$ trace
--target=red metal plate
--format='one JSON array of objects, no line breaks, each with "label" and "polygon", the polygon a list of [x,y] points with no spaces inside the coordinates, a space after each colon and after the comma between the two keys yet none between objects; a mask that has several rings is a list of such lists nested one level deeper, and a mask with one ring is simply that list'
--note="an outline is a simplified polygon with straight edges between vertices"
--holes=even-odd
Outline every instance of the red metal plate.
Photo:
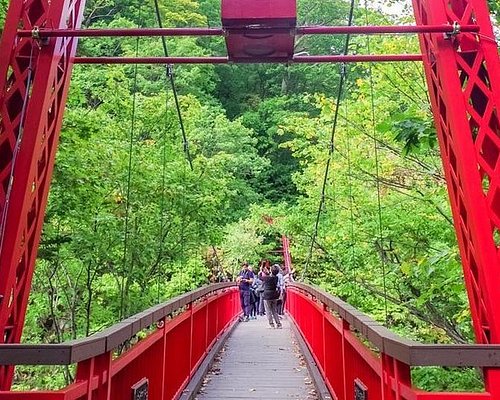
[{"label": "red metal plate", "polygon": [[[222,23],[227,32],[226,42],[229,60],[237,62],[251,62],[259,61],[266,62],[287,61],[293,57],[294,49],[294,29],[296,25],[296,0],[222,0]],[[258,27],[291,28],[289,33],[271,34],[259,31]],[[234,33],[230,30],[237,28],[248,28],[248,32],[242,33]]]},{"label": "red metal plate", "polygon": [[227,27],[232,26],[244,26],[258,24],[264,24],[268,26],[282,27],[285,26],[290,27],[295,26],[297,13],[296,0],[222,0],[221,7],[222,11],[221,13],[223,26]]},{"label": "red metal plate", "polygon": [[292,59],[294,50],[294,37],[286,34],[276,34],[274,35],[267,35],[264,37],[259,37],[256,35],[250,37],[245,35],[230,35],[226,37],[226,42],[229,59],[230,61],[245,62],[254,62],[259,60],[264,61],[286,61]]}]

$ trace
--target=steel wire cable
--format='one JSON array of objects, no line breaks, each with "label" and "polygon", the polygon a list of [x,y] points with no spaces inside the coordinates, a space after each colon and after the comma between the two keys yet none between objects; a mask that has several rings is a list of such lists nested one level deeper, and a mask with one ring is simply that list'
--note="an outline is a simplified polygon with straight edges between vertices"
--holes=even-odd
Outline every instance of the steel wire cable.
[{"label": "steel wire cable", "polygon": [[159,304],[161,295],[160,292],[160,268],[161,260],[163,256],[164,238],[165,221],[164,217],[165,209],[165,200],[166,178],[166,158],[167,160],[166,147],[167,141],[166,132],[168,131],[169,125],[167,122],[168,112],[169,107],[168,104],[168,97],[165,92],[165,118],[164,124],[163,131],[162,162],[162,171],[160,207],[160,220],[159,239],[158,260],[157,271],[154,272],[157,274],[157,301]]},{"label": "steel wire cable", "polygon": [[353,270],[354,284],[357,280],[357,269],[355,263],[354,240],[354,209],[353,211],[354,203],[352,186],[351,153],[351,146],[349,134],[349,125],[347,124],[348,110],[348,106],[346,101],[345,107],[345,111],[346,119],[345,117],[346,141],[347,162],[348,172],[347,170],[348,189],[349,205],[350,217],[350,234],[351,238],[350,242],[351,262],[354,266]]},{"label": "steel wire cable", "polygon": [[[127,172],[127,178],[126,183],[127,187],[125,209],[124,235],[123,244],[123,256],[122,261],[123,273],[121,281],[120,296],[120,319],[124,318],[126,310],[125,303],[125,280],[126,282],[125,272],[127,265],[127,260],[129,240],[129,232],[130,202],[132,178],[133,154],[135,135],[137,96],[138,87],[137,83],[138,73],[138,65],[134,65],[133,82],[133,86],[131,119],[131,123],[129,137],[128,161]],[[131,277],[133,270],[133,256],[128,271],[127,278]],[[137,36],[135,52],[137,58],[139,51],[139,46],[140,38]],[[138,26],[142,26],[142,16],[140,21]],[[142,6],[139,12],[142,12]]]},{"label": "steel wire cable", "polygon": [[[372,63],[369,63],[370,99],[371,97],[371,117],[372,133],[374,145],[375,171],[376,178],[377,198],[378,220],[378,225],[379,243],[381,250],[381,259],[382,275],[384,299],[385,325],[388,326],[388,309],[387,294],[386,271],[386,265],[385,258],[383,254],[384,250],[383,225],[381,206],[380,174],[379,166],[378,143],[375,125],[375,110],[374,93],[373,70]],[[369,21],[367,0],[364,1],[365,10],[365,15],[366,25],[369,25]],[[369,55],[370,53],[370,37],[367,35],[367,49]]]},{"label": "steel wire cable", "polygon": [[[183,141],[183,149],[191,171],[194,170],[189,149],[189,144],[186,131],[184,125],[182,113],[180,108],[180,104],[174,78],[173,67],[171,64],[166,64],[166,75],[170,83],[178,118]],[[185,200],[185,196],[182,196],[182,205],[183,207],[181,219],[181,252],[184,258],[184,240],[186,220]],[[163,26],[159,4],[158,0],[154,0],[155,12],[159,28],[163,28]],[[165,57],[169,55],[165,36],[162,36],[162,45]],[[184,271],[184,267],[181,270],[181,279],[179,281],[179,291],[182,292],[182,282],[186,282]],[[186,182],[186,170],[184,166],[183,171],[183,182]]]},{"label": "steel wire cable", "polygon": [[[181,110],[174,78],[173,67],[171,64],[166,64],[166,73],[171,86],[179,122],[181,132],[183,140],[183,149],[191,170],[193,170],[192,160],[189,149],[189,144],[186,133],[185,129]],[[163,28],[163,25],[160,10],[159,4],[158,0],[154,1],[155,8],[155,12],[159,28]],[[168,49],[165,36],[161,36],[162,44],[165,57],[169,57]]]},{"label": "steel wire cable", "polygon": [[[340,106],[342,95],[344,92],[344,86],[347,76],[346,64],[342,63],[340,66],[340,71],[339,84],[337,94],[335,111],[329,146],[329,152],[322,184],[321,195],[317,213],[316,214],[315,224],[307,259],[301,278],[304,281],[307,275],[307,271],[311,260],[315,242],[318,234],[319,224],[322,211],[324,206],[326,189],[331,162],[334,154],[335,146],[335,136],[337,128],[338,119]],[[355,0],[351,0],[348,21],[348,26],[353,25],[354,13],[354,8]],[[349,48],[351,34],[348,34],[344,44],[343,55],[347,55]]]}]

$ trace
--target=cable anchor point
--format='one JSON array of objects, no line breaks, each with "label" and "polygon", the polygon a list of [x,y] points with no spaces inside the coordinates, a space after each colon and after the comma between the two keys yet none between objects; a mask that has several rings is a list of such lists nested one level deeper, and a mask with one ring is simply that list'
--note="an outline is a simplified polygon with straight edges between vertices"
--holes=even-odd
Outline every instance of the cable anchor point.
[{"label": "cable anchor point", "polygon": [[459,34],[461,33],[461,26],[458,21],[454,21],[452,26],[453,28],[454,29],[450,32],[445,33],[445,38],[446,40],[450,40],[454,38]]},{"label": "cable anchor point", "polygon": [[166,67],[166,71],[168,78],[172,78],[174,74],[173,64],[167,64]]},{"label": "cable anchor point", "polygon": [[344,62],[343,61],[340,65],[340,71],[341,75],[345,78],[347,75],[347,64]]},{"label": "cable anchor point", "polygon": [[39,26],[34,26],[31,32],[32,39],[37,42],[39,48],[41,48],[43,46],[48,45],[49,41],[49,39],[48,37],[44,37],[42,38],[40,34],[40,30]]},{"label": "cable anchor point", "polygon": [[36,40],[40,40],[40,30],[38,26],[34,26],[31,33],[32,33],[32,38]]}]

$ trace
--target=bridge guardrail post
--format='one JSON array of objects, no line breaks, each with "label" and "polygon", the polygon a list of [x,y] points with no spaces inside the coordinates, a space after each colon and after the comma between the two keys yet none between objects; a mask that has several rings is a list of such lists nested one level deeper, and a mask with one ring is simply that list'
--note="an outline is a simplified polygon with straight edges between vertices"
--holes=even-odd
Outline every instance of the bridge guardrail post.
[{"label": "bridge guardrail post", "polygon": [[346,332],[350,332],[350,326],[348,322],[342,318],[341,320],[342,328],[341,338],[342,344],[341,350],[342,364],[342,375],[343,387],[344,397],[346,397],[348,392],[347,383],[347,378],[346,373],[348,365],[347,361],[346,352],[346,345],[347,341],[346,336]]},{"label": "bridge guardrail post", "polygon": [[189,354],[189,366],[188,377],[190,378],[192,375],[193,363],[192,365],[193,349],[193,329],[194,309],[192,301],[188,306],[188,311],[190,314],[190,333]]},{"label": "bridge guardrail post", "polygon": [[166,353],[167,349],[166,346],[167,340],[166,317],[163,317],[158,323],[157,325],[158,329],[163,329],[162,342],[161,366],[162,370],[161,381],[161,397],[163,400],[165,393],[166,377]]},{"label": "bridge guardrail post", "polygon": [[[204,347],[205,349],[204,354],[206,355],[208,352],[208,346],[210,345],[209,340],[209,306],[210,302],[209,298],[206,298],[206,303],[205,308],[206,306],[205,315],[205,343]],[[217,301],[217,298],[216,300],[213,301]]]},{"label": "bridge guardrail post", "polygon": [[[86,382],[87,388],[87,400],[111,400],[111,378],[110,374],[112,357],[110,351],[78,363],[76,377],[76,381],[82,381]],[[98,381],[97,388],[93,391],[93,381],[96,376]]]},{"label": "bridge guardrail post", "polygon": [[382,395],[384,400],[403,400],[401,386],[411,387],[411,375],[410,366],[386,354],[382,354],[381,358],[382,372],[382,377],[381,381],[382,387]]},{"label": "bridge guardrail post", "polygon": [[406,364],[398,360],[394,359],[394,364],[396,383],[397,384],[396,389],[396,400],[402,399],[401,390],[401,384],[406,386],[411,387],[411,373],[409,365]]},{"label": "bridge guardrail post", "polygon": [[326,351],[326,315],[329,311],[327,305],[323,303],[322,304],[322,339],[323,359],[323,363],[322,368],[323,372],[323,376],[327,377],[327,372]]},{"label": "bridge guardrail post", "polygon": [[382,354],[380,360],[382,373],[381,380],[381,386],[382,384],[381,391],[383,400],[394,400],[392,388],[392,382],[394,375],[393,367],[394,369],[393,361],[392,357],[391,357],[386,354]]}]

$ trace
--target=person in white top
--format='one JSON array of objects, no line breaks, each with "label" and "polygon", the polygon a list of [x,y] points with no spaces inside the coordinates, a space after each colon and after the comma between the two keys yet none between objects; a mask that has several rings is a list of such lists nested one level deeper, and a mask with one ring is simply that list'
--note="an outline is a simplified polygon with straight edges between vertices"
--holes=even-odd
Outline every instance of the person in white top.
[{"label": "person in white top", "polygon": [[282,278],[282,294],[281,296],[282,300],[280,309],[281,313],[281,315],[283,315],[285,307],[287,295],[286,290],[286,288],[289,283],[294,281],[293,274],[294,274],[294,270],[287,270],[289,271],[284,271],[286,272]]}]

